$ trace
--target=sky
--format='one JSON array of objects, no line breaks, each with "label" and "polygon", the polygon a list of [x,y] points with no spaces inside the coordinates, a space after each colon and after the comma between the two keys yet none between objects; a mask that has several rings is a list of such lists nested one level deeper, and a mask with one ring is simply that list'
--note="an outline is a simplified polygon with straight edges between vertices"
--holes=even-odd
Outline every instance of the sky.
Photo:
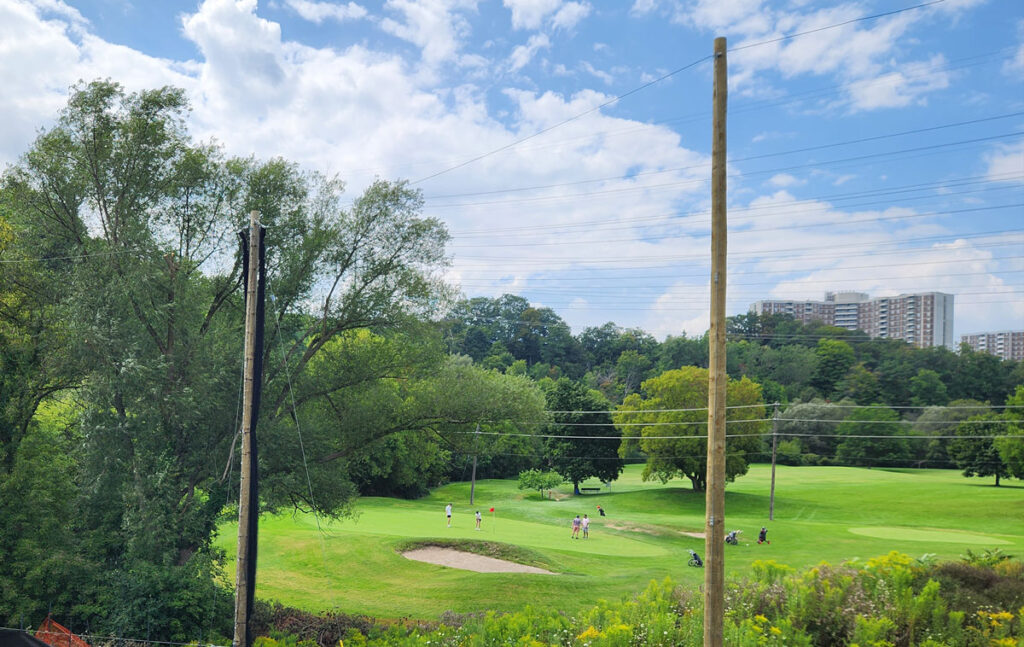
[{"label": "sky", "polygon": [[822,299],[825,291],[861,291],[878,297],[938,290],[955,295],[955,335],[1024,328],[1024,3],[1011,0],[883,0],[617,0],[0,0],[0,165],[15,164],[41,130],[52,124],[75,82],[111,77],[132,91],[169,85],[184,88],[190,100],[189,131],[200,141],[216,141],[230,155],[283,158],[345,181],[351,199],[376,178],[407,180],[424,194],[424,215],[443,220],[452,234],[446,278],[468,297],[514,293],[555,311],[577,331],[610,322],[664,336],[702,335],[709,323],[711,106],[713,40],[725,36],[728,44],[728,315],[742,314],[758,299]]}]

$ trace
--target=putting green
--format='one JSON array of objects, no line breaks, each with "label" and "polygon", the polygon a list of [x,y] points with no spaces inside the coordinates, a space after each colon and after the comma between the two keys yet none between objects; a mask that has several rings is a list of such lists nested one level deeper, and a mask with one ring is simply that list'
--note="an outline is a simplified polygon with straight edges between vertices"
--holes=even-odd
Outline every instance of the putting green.
[{"label": "putting green", "polygon": [[933,529],[927,530],[912,528],[884,526],[866,527],[848,528],[851,533],[875,538],[908,541],[919,541],[985,545],[990,544],[1008,544],[1012,542],[986,535],[950,530]]},{"label": "putting green", "polygon": [[355,532],[388,535],[410,538],[453,538],[501,542],[537,548],[583,552],[602,555],[663,556],[668,552],[664,546],[640,536],[636,538],[606,531],[600,521],[592,521],[589,540],[574,540],[570,538],[570,530],[568,519],[563,526],[534,522],[485,517],[482,531],[475,531],[471,514],[454,515],[452,528],[445,527],[444,517],[436,512],[412,508],[386,507],[367,507],[362,510],[356,520],[344,520],[326,526],[326,531]]}]

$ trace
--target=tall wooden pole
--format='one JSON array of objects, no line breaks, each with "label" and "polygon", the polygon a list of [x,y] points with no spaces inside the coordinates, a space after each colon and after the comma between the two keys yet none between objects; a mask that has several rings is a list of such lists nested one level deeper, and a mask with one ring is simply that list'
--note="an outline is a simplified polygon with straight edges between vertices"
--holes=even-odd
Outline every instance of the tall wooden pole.
[{"label": "tall wooden pole", "polygon": [[772,424],[772,448],[771,471],[770,501],[769,514],[769,520],[772,521],[774,513],[774,500],[776,473],[777,439],[778,415],[779,404],[775,402]]},{"label": "tall wooden pole", "polygon": [[248,579],[249,551],[248,531],[251,496],[252,429],[256,350],[256,330],[260,229],[257,212],[253,210],[250,214],[250,225],[245,318],[243,397],[241,468],[241,481],[239,497],[239,518],[236,572],[236,590],[233,647],[247,647],[250,643],[247,603],[249,588],[252,584]]},{"label": "tall wooden pole", "polygon": [[727,89],[726,38],[721,37],[714,40],[713,144],[712,149],[712,241],[709,370],[708,431],[706,493],[706,547],[704,637],[704,647],[722,647],[724,627],[724,512],[726,421],[726,392],[727,382],[725,336],[726,264],[726,111]]},{"label": "tall wooden pole", "polygon": [[475,493],[475,484],[477,465],[477,455],[480,430],[480,426],[477,422],[475,433],[474,449],[471,480],[470,501],[470,505],[473,505]]}]

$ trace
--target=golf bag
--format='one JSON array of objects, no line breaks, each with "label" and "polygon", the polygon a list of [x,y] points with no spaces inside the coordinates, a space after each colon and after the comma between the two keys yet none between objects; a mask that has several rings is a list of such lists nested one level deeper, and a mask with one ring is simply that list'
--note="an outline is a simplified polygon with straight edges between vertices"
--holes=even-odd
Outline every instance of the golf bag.
[{"label": "golf bag", "polygon": [[733,545],[738,545],[738,534],[743,532],[739,530],[735,530],[728,533],[725,538],[725,543]]},{"label": "golf bag", "polygon": [[688,561],[688,565],[692,567],[703,567],[703,562],[700,556],[692,549],[688,549],[690,554],[690,558]]}]

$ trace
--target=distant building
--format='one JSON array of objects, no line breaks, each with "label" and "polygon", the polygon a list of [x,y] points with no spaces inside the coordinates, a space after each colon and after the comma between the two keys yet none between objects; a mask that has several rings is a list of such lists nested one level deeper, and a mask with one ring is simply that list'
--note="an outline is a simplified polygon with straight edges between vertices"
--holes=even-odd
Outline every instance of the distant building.
[{"label": "distant building", "polygon": [[932,292],[873,298],[863,292],[826,292],[824,301],[761,300],[751,305],[750,310],[757,314],[788,314],[806,324],[814,321],[851,330],[863,331],[873,338],[900,339],[921,348],[937,346],[953,347],[953,295],[937,292]]},{"label": "distant building", "polygon": [[977,352],[986,352],[1006,360],[1024,361],[1024,330],[1020,331],[1003,331],[963,335],[961,337],[961,344],[966,344],[973,350]]}]

